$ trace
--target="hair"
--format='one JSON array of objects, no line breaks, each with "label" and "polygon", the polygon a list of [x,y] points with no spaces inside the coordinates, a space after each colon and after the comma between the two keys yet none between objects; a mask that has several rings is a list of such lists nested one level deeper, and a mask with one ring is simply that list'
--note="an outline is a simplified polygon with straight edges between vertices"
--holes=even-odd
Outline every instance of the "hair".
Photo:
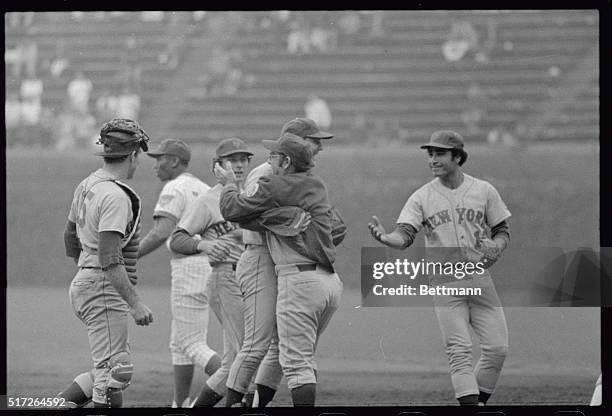
[{"label": "hair", "polygon": [[302,160],[298,160],[290,155],[282,155],[285,157],[289,157],[291,161],[291,166],[293,166],[296,173],[306,172],[311,168],[311,164],[310,163],[306,163]]},{"label": "hair", "polygon": [[466,151],[462,149],[454,148],[450,149],[452,157],[454,158],[458,156],[460,157],[460,161],[458,163],[459,167],[463,165],[467,159],[468,155]]},{"label": "hair", "polygon": [[104,156],[103,159],[106,164],[118,164],[123,162],[129,158],[129,156],[139,154],[141,150],[140,147],[139,147],[127,155],[118,157],[112,157]]},{"label": "hair", "polygon": [[189,161],[182,158],[178,156],[174,155],[168,155],[171,156],[176,157],[178,160],[180,165],[185,166],[183,167],[188,167],[189,163]]}]

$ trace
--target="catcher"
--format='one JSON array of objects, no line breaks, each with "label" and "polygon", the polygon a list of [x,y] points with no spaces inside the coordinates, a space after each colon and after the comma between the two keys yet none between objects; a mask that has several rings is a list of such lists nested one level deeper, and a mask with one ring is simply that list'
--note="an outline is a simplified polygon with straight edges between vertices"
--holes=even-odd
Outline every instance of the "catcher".
[{"label": "catcher", "polygon": [[104,164],[81,182],[75,191],[64,234],[65,247],[67,256],[73,258],[79,269],[71,284],[69,294],[74,313],[86,325],[94,368],[77,376],[58,396],[66,399],[68,407],[82,407],[92,400],[95,407],[121,407],[123,402],[122,392],[130,383],[133,371],[128,340],[128,317],[130,313],[137,325],[146,326],[153,322],[153,313],[141,300],[135,288],[137,280],[136,261],[138,256],[141,203],[139,196],[121,181],[132,178],[137,167],[141,150],[148,150],[149,137],[136,122],[126,119],[113,119],[102,126],[98,143],[103,145],[103,150],[95,154],[103,157]]}]

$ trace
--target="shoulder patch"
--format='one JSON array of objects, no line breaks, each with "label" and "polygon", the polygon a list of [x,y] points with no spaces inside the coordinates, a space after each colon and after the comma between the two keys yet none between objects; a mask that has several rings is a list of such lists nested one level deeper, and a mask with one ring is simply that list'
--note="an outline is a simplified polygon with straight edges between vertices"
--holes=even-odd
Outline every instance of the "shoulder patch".
[{"label": "shoulder patch", "polygon": [[162,195],[160,198],[160,205],[163,206],[167,205],[168,204],[174,199],[174,195]]},{"label": "shoulder patch", "polygon": [[259,188],[259,183],[257,182],[247,188],[245,191],[245,195],[248,197],[252,197],[255,193],[256,194]]}]

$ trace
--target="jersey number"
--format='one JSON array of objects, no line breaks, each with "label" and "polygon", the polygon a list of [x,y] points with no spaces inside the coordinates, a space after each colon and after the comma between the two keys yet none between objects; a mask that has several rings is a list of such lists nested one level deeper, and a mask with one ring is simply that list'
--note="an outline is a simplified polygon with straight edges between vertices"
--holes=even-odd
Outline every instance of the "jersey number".
[{"label": "jersey number", "polygon": [[81,205],[80,211],[77,218],[77,223],[79,227],[83,228],[85,224],[86,210],[86,201],[92,199],[95,195],[96,194],[91,191],[89,191],[83,201]]}]

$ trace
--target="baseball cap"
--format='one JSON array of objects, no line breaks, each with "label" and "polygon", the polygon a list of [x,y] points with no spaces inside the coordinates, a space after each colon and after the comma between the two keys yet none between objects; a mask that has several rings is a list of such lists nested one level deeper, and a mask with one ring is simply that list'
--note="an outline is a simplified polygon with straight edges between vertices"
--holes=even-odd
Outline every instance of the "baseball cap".
[{"label": "baseball cap", "polygon": [[316,123],[312,119],[306,118],[296,118],[285,123],[281,131],[281,135],[286,133],[290,133],[302,138],[309,138],[330,139],[334,137],[332,134],[324,131],[321,131]]},{"label": "baseball cap", "polygon": [[284,133],[278,140],[263,140],[262,142],[265,148],[273,152],[281,153],[290,157],[295,166],[298,170],[306,170],[313,166],[312,161],[313,155],[311,150],[305,143],[302,138],[290,133]]},{"label": "baseball cap", "polygon": [[102,126],[98,140],[95,144],[103,145],[103,151],[93,153],[98,156],[114,158],[122,157],[128,155],[140,147],[144,151],[148,151],[148,145],[149,137],[145,131],[134,121],[129,119],[121,119],[117,118],[107,122]]},{"label": "baseball cap", "polygon": [[435,132],[431,135],[429,143],[420,146],[421,149],[425,149],[431,147],[446,149],[463,149],[464,145],[463,137],[460,134],[450,130],[440,130]]},{"label": "baseball cap", "polygon": [[242,139],[238,138],[227,138],[222,140],[219,144],[216,149],[216,156],[219,158],[229,156],[233,154],[240,153],[244,153],[253,157],[253,153],[249,151],[246,144]]},{"label": "baseball cap", "polygon": [[159,157],[163,155],[171,155],[176,156],[185,161],[185,162],[189,162],[191,157],[191,151],[188,145],[181,140],[177,139],[164,139],[156,149],[146,153],[153,158]]}]

